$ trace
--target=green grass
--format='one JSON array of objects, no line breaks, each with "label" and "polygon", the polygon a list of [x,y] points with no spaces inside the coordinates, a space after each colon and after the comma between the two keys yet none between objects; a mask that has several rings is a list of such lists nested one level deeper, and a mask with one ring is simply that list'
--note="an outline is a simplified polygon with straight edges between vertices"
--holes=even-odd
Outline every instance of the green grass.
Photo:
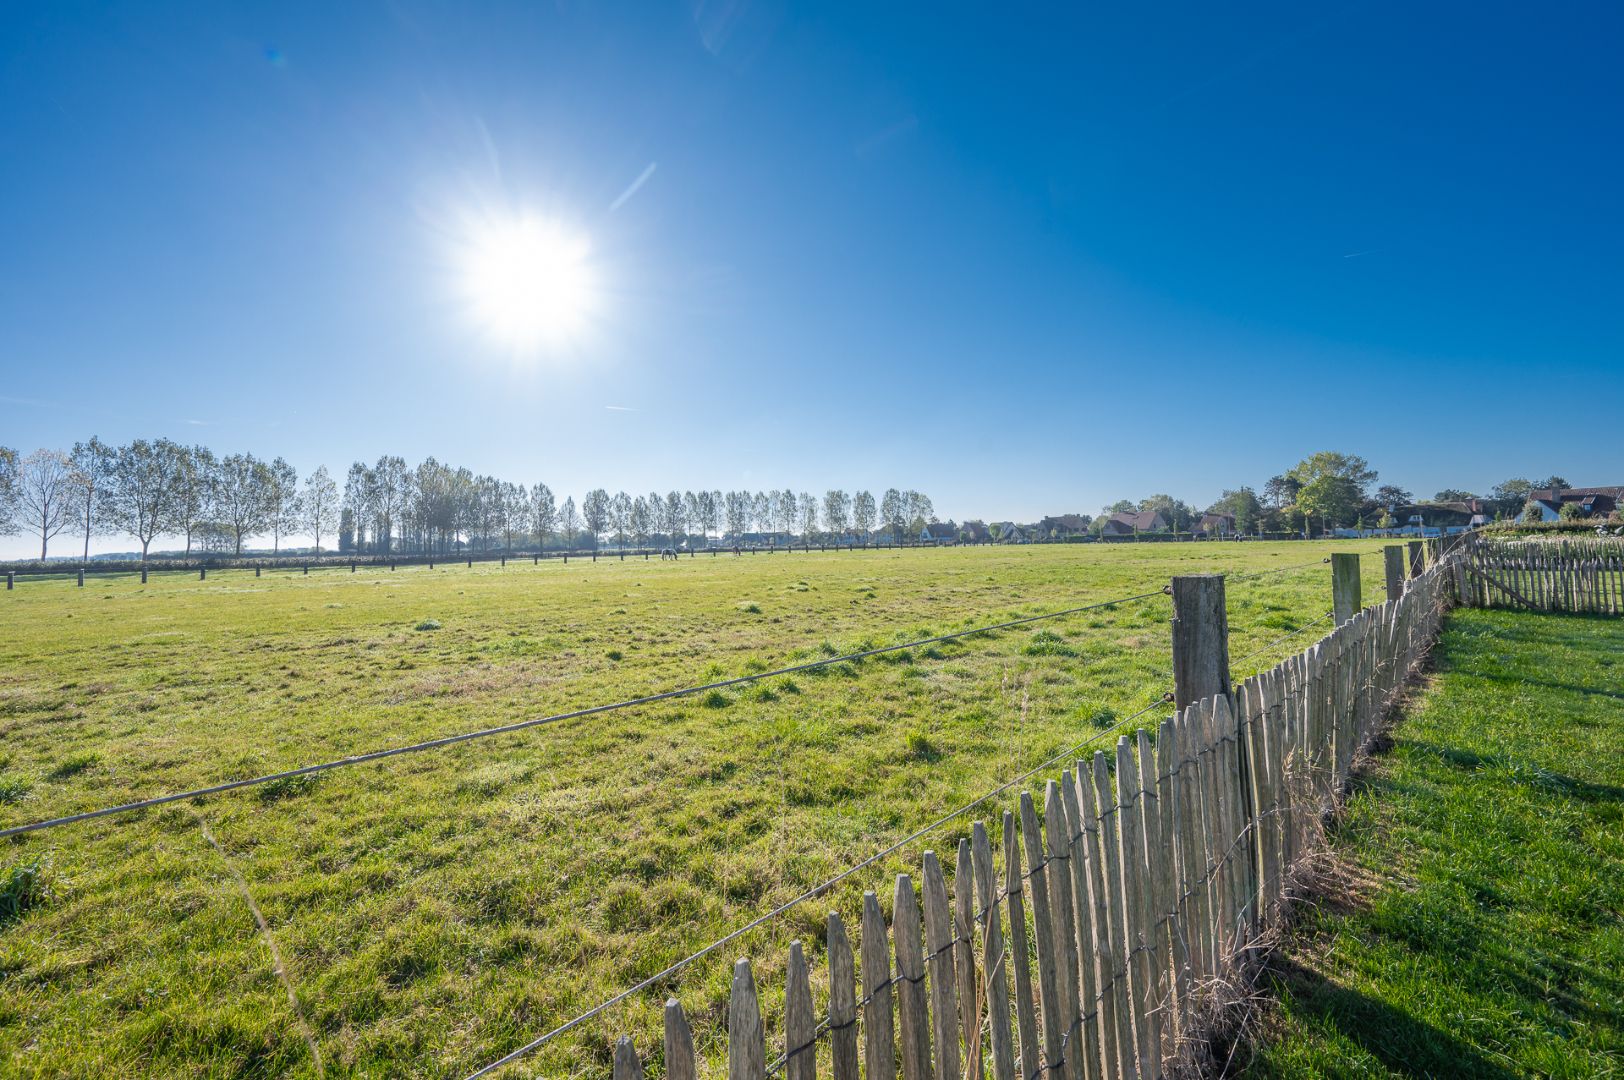
[{"label": "green grass", "polygon": [[1273,978],[1264,1038],[1241,1073],[1251,1078],[1353,1076],[1624,1077],[1624,620],[1461,610],[1448,621],[1434,687],[1394,731],[1394,744],[1359,785],[1333,843],[1341,866],[1331,900],[1308,914]]},{"label": "green grass", "polygon": [[[1160,595],[1111,608],[516,734],[12,840],[0,852],[0,875],[45,855],[47,897],[0,930],[0,1075],[59,1076],[309,1076],[310,1055],[232,869],[241,873],[263,913],[333,1075],[461,1075],[1100,728],[1100,717],[1138,712],[1169,684],[1168,600]],[[1234,569],[1229,609],[1237,658],[1320,615],[1329,605],[1328,544],[1210,543],[924,550],[488,566],[194,577],[24,583],[0,597],[0,743],[7,795],[0,823],[13,824],[365,751],[1159,588],[1174,574]],[[920,844],[552,1045],[514,1074],[604,1076],[614,1034],[631,1031],[648,1050],[665,994],[679,992],[712,1054],[732,957],[751,954],[768,997],[780,991],[785,943],[800,936],[816,957],[825,912],[856,912],[861,891],[918,862]],[[1367,601],[1380,594],[1378,544],[1335,544],[1364,551]],[[1242,676],[1310,640],[1319,629],[1236,668]],[[967,822],[929,842],[951,851]],[[225,858],[203,838],[197,814],[207,819]]]}]

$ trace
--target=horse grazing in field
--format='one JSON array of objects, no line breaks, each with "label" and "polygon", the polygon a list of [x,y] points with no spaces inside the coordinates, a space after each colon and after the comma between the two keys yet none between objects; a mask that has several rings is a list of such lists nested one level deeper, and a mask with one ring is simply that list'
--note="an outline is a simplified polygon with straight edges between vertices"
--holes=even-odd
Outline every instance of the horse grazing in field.
[{"label": "horse grazing in field", "polygon": [[677,560],[678,557],[676,551],[672,548],[668,547],[662,549],[660,555],[662,561],[671,560]]}]

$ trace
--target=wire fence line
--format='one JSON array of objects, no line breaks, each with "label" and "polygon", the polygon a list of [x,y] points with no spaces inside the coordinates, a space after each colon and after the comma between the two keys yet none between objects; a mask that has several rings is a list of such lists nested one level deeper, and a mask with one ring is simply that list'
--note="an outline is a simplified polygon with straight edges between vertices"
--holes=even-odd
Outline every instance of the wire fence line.
[{"label": "wire fence line", "polygon": [[716,950],[788,912],[800,904],[824,894],[845,880],[1029,779],[1044,769],[1108,737],[1136,719],[1173,700],[1172,692],[1164,692],[1148,705],[1136,712],[1112,723],[1109,727],[1053,755],[1024,772],[923,826],[884,849],[864,858],[782,904],[684,957],[663,970],[605,1000],[467,1076],[466,1080],[475,1080],[524,1057],[643,990],[667,979]]},{"label": "wire fence line", "polygon": [[1128,596],[1005,621],[997,623],[834,656],[762,672],[716,681],[399,746],[391,747],[272,773],[0,829],[0,839],[65,826],[99,818],[136,812],[180,801],[204,797],[464,743],[747,684],[895,652],[942,643],[1166,595],[1165,587]]}]

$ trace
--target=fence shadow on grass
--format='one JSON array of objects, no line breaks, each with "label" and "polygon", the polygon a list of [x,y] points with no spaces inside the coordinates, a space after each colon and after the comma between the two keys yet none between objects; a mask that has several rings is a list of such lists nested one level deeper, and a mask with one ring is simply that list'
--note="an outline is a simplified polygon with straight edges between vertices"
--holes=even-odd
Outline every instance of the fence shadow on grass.
[{"label": "fence shadow on grass", "polygon": [[1399,1075],[1421,1077],[1468,1076],[1490,1080],[1511,1080],[1518,1075],[1474,1049],[1469,1043],[1382,1000],[1340,984],[1286,956],[1278,956],[1272,965],[1273,973],[1292,997],[1295,1009],[1307,1020],[1333,1029]]},{"label": "fence shadow on grass", "polygon": [[1607,802],[1624,802],[1624,787],[1585,781],[1501,754],[1481,754],[1461,748],[1445,746],[1421,740],[1405,740],[1406,747],[1437,758],[1446,764],[1463,771],[1502,770],[1520,779],[1527,776],[1527,781],[1545,793],[1577,799],[1586,803]]}]

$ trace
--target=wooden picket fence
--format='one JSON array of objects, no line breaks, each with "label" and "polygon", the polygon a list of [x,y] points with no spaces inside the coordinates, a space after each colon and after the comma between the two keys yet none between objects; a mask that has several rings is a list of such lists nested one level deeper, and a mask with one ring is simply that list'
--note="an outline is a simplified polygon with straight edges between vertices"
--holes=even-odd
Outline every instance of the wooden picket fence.
[{"label": "wooden picket fence", "polygon": [[1544,611],[1613,614],[1624,614],[1624,538],[1595,538],[1480,540],[1470,546],[1458,569],[1461,602],[1476,607],[1508,606]]},{"label": "wooden picket fence", "polygon": [[[923,1080],[1082,1080],[1156,1077],[1190,1059],[1208,1025],[1256,963],[1259,947],[1284,919],[1293,869],[1312,849],[1361,749],[1433,640],[1455,587],[1458,552],[1450,552],[1408,582],[1400,597],[1359,612],[1311,647],[1223,695],[1208,697],[1163,720],[1153,737],[1143,729],[1048,781],[1040,796],[1024,791],[993,828],[978,820],[947,860],[925,851],[919,888],[907,873],[896,878],[888,924],[878,895],[868,892],[856,917],[858,946],[839,911],[827,916],[825,1005],[816,1007],[809,958],[798,941],[788,948],[781,1051],[769,1058],[758,988],[748,958],[735,963],[725,1029],[728,1080],[814,1080],[820,1071],[839,1080]],[[703,1067],[683,1006],[674,998],[666,1003],[663,1047],[644,1046],[671,1080],[693,1080]],[[613,1080],[640,1080],[647,1074],[637,1045],[622,1037],[613,1051]]]}]

